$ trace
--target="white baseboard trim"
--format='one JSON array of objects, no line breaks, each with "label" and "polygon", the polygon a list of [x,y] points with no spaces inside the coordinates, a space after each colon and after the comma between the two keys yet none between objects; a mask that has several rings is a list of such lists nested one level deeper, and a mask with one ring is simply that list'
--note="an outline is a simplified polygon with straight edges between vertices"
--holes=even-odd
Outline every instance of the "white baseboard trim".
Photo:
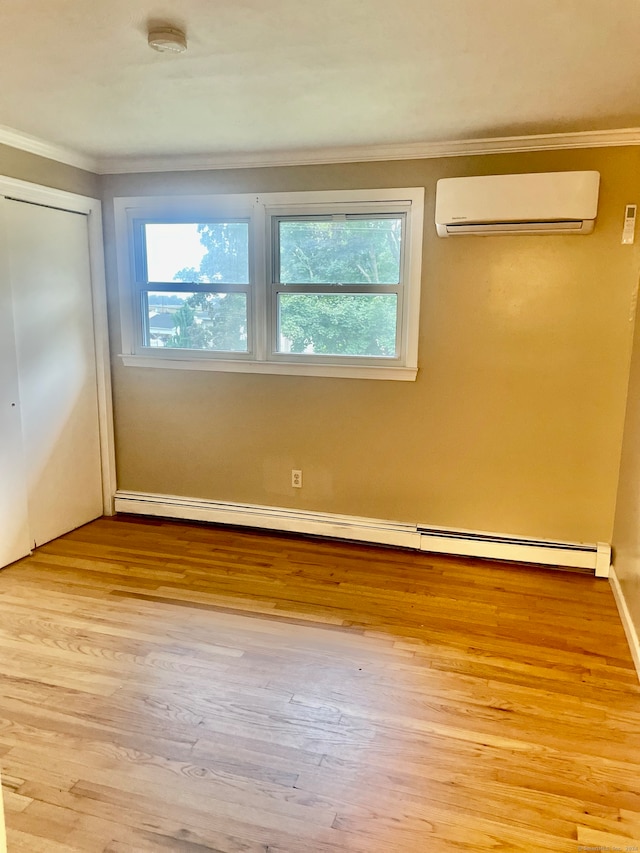
[{"label": "white baseboard trim", "polygon": [[612,567],[609,580],[630,649],[633,660],[640,680],[640,638],[630,615],[622,589],[614,567]]},{"label": "white baseboard trim", "polygon": [[117,490],[115,497],[115,512],[243,526],[387,545],[444,554],[539,564],[564,568],[592,569],[598,577],[608,577],[611,549],[607,543],[589,544],[522,538],[482,532],[427,526],[361,517],[340,515],[288,508],[224,502],[168,495]]}]

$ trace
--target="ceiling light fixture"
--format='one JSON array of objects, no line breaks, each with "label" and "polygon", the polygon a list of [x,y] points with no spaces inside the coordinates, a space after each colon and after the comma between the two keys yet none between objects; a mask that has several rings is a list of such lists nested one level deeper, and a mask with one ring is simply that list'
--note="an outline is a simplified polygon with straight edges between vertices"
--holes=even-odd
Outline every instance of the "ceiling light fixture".
[{"label": "ceiling light fixture", "polygon": [[152,28],[148,34],[148,43],[150,47],[159,52],[166,53],[181,53],[186,51],[187,47],[186,36],[184,32],[178,29],[169,27]]}]

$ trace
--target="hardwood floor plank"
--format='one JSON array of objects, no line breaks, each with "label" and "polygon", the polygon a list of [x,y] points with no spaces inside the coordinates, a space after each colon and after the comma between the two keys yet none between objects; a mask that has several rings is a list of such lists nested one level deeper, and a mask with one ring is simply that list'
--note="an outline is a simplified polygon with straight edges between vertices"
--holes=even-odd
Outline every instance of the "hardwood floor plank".
[{"label": "hardwood floor plank", "polygon": [[99,520],[45,546],[0,573],[0,755],[10,853],[163,853],[344,853],[577,852],[579,846],[633,846],[640,837],[640,690],[609,584],[583,574],[191,524],[119,517]]},{"label": "hardwood floor plank", "polygon": [[71,847],[66,844],[58,843],[47,837],[39,837],[34,834],[20,831],[8,825],[7,830],[7,851],[11,853],[87,853],[76,847]]}]

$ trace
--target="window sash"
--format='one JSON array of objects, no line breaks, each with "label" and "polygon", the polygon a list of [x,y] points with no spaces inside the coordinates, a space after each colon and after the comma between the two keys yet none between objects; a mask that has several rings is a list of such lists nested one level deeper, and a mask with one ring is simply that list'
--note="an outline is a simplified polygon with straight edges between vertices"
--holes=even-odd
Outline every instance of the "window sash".
[{"label": "window sash", "polygon": [[[271,282],[285,286],[299,285],[309,287],[319,284],[325,287],[333,286],[343,288],[353,287],[361,289],[388,286],[402,287],[404,277],[404,266],[407,231],[407,218],[405,212],[382,212],[378,210],[370,210],[366,212],[352,213],[338,212],[339,206],[336,204],[334,213],[297,214],[292,212],[288,214],[271,214],[271,260],[270,264],[271,276]],[[281,271],[280,224],[284,222],[348,222],[377,220],[382,221],[388,219],[401,220],[401,240],[399,258],[398,281],[381,283],[373,282],[353,282],[345,283],[339,282],[313,283],[290,281],[282,282]]]},{"label": "window sash", "polygon": [[246,224],[247,228],[248,247],[247,254],[248,281],[239,283],[244,286],[251,286],[253,282],[252,245],[252,217],[210,216],[155,217],[134,218],[132,224],[133,234],[135,279],[136,283],[144,283],[148,285],[165,284],[186,284],[190,287],[207,288],[230,283],[225,281],[205,282],[192,281],[182,282],[165,282],[149,279],[148,274],[148,255],[146,241],[146,225],[187,225]]},{"label": "window sash", "polygon": [[[142,217],[133,219],[132,228],[135,278],[133,284],[135,335],[135,352],[154,354],[158,352],[192,354],[197,358],[241,358],[248,359],[254,357],[255,343],[254,325],[255,321],[254,302],[255,281],[252,244],[252,221],[250,217],[184,215],[167,217]],[[182,281],[156,281],[148,279],[147,266],[146,225],[161,224],[202,224],[213,225],[219,223],[245,223],[248,228],[248,283]],[[148,294],[154,292],[216,294],[241,293],[246,295],[247,339],[246,350],[224,349],[200,349],[184,347],[152,347],[150,343],[150,329],[148,305]]]},{"label": "window sash", "polygon": [[[244,301],[246,338],[246,345],[242,348],[172,346],[156,345],[151,344],[151,312],[149,300],[149,293],[164,292],[151,289],[140,291],[140,307],[142,319],[142,351],[162,349],[171,352],[177,351],[201,353],[207,356],[216,356],[221,358],[250,355],[250,294],[242,292],[245,297]],[[199,322],[196,326],[205,325],[203,333],[206,333],[206,324]],[[197,291],[198,295],[204,291]],[[175,313],[173,312],[158,312],[162,313]],[[233,291],[237,293],[241,291]]]},{"label": "window sash", "polygon": [[[400,364],[402,351],[401,294],[389,287],[385,293],[396,297],[394,333],[395,350],[393,355],[357,353],[313,353],[309,352],[297,353],[279,349],[281,334],[280,300],[278,296],[286,296],[295,294],[310,295],[310,291],[298,288],[280,288],[275,294],[273,299],[271,317],[272,327],[275,331],[274,348],[270,355],[272,360],[277,361],[339,364],[346,360],[353,364],[361,364],[371,366],[378,365]],[[352,295],[366,299],[373,296],[384,295],[379,292],[363,291],[347,292],[343,290],[339,292],[319,289],[313,292],[331,296],[346,297]]]},{"label": "window sash", "polygon": [[[297,212],[293,206],[287,211],[267,211],[270,239],[270,256],[268,264],[271,279],[268,288],[268,336],[269,344],[267,359],[275,362],[314,363],[340,364],[346,361],[370,366],[396,364],[402,364],[405,340],[404,331],[405,305],[404,295],[405,287],[404,280],[407,258],[407,210],[389,209],[364,204],[354,211],[354,205],[344,206],[336,203],[330,210]],[[396,284],[360,283],[304,283],[280,282],[280,222],[300,222],[365,221],[372,220],[401,219],[401,238],[399,264],[399,280]],[[396,295],[395,356],[352,354],[291,353],[279,350],[280,334],[279,295],[292,293],[345,295],[352,294],[360,295],[389,293]]]},{"label": "window sash", "polygon": [[[160,288],[150,285],[136,290],[136,298],[137,335],[136,352],[140,354],[151,354],[155,356],[158,351],[172,354],[178,352],[193,353],[196,358],[238,358],[251,359],[255,357],[255,347],[253,331],[254,325],[254,317],[252,293],[249,287],[233,286],[233,289],[221,288],[192,289],[186,288],[177,289],[170,287]],[[229,293],[243,293],[246,297],[246,330],[247,338],[245,350],[229,349],[201,349],[182,347],[154,347],[149,343],[150,337],[150,331],[148,305],[148,294],[153,292],[177,292],[210,294]]]},{"label": "window sash", "polygon": [[[347,359],[351,362],[359,361],[372,367],[376,364],[402,363],[404,339],[403,319],[405,310],[404,301],[404,292],[402,286],[378,286],[374,288],[363,288],[357,285],[350,286],[330,285],[283,285],[272,283],[269,289],[269,350],[267,359],[277,361],[290,361],[316,363],[331,363],[338,364],[343,360]],[[351,295],[373,295],[389,293],[397,296],[395,334],[396,348],[394,356],[357,355],[340,354],[332,355],[309,353],[297,354],[279,350],[280,329],[279,312],[279,295],[294,294],[325,294],[342,296]]]}]

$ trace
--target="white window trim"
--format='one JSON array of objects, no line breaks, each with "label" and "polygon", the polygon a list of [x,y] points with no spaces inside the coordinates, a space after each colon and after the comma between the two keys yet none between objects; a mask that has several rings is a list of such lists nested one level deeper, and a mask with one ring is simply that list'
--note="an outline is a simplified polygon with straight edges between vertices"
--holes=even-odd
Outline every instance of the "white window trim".
[{"label": "white window trim", "polygon": [[[121,197],[114,200],[123,364],[128,367],[149,367],[171,369],[377,379],[413,381],[417,375],[418,339],[424,207],[424,188],[401,188],[397,189],[296,192],[288,193]],[[268,232],[272,215],[318,212],[336,212],[334,205],[359,207],[373,213],[377,207],[386,212],[406,211],[406,221],[402,313],[399,357],[395,359],[373,359],[359,356],[293,357],[270,351],[268,306],[270,282],[267,273],[271,236]],[[137,329],[140,320],[133,283],[135,266],[132,224],[134,219],[150,219],[170,221],[174,218],[207,218],[223,216],[246,218],[250,211],[253,253],[250,260],[255,287],[250,311],[256,319],[253,328],[253,351],[233,355],[183,350],[159,350],[141,346]]]}]

